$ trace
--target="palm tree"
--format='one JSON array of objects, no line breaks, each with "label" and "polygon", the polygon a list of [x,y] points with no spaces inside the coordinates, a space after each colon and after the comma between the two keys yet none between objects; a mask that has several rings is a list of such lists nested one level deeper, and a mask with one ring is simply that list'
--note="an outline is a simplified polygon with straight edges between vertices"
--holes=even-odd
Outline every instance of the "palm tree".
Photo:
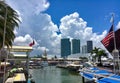
[{"label": "palm tree", "polygon": [[103,57],[101,56],[107,57],[107,52],[106,54],[105,50],[101,49],[100,51],[99,49],[98,56],[98,62],[99,60],[101,66],[102,63],[101,58]]},{"label": "palm tree", "polygon": [[97,55],[100,48],[96,48],[96,47],[91,51],[92,59],[95,59],[96,62]]},{"label": "palm tree", "polygon": [[107,57],[107,55],[105,51],[106,50],[100,49],[102,48],[97,48],[95,47],[91,52],[92,56],[94,54],[93,58],[95,59],[98,58],[98,60],[100,63],[101,66],[102,64],[101,58],[102,56]]},{"label": "palm tree", "polygon": [[[4,44],[9,48],[11,45],[12,47],[12,43],[14,40],[15,36],[14,31],[15,27],[18,27],[19,21],[20,23],[19,17],[16,11],[14,10],[7,4],[3,1],[0,1],[0,50],[3,46],[3,37],[5,20],[6,20],[6,27],[5,40]],[[8,19],[5,19],[6,11],[7,13],[7,17],[6,18]]]}]

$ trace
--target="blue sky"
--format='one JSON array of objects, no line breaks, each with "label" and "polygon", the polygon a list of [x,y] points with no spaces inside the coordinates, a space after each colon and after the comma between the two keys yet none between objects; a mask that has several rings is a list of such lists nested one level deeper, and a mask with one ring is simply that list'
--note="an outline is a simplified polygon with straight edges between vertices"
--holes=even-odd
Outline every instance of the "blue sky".
[{"label": "blue sky", "polygon": [[[6,1],[11,7],[17,11],[19,15],[19,20],[20,18],[21,22],[19,25],[19,29],[15,29],[15,31],[16,37],[14,41],[14,45],[24,45],[28,46],[34,39],[35,41],[35,45],[33,46],[34,50],[33,49],[32,55],[36,55],[41,54],[43,53],[45,49],[49,55],[60,55],[60,42],[61,38],[67,38],[74,39],[72,38],[80,39],[81,41],[81,46],[84,45],[86,45],[86,41],[88,40],[92,40],[93,41],[93,45],[95,46],[104,48],[102,44],[100,42],[106,35],[109,30],[111,25],[110,21],[111,15],[111,13],[114,13],[115,17],[115,29],[120,28],[120,5],[119,7],[120,0],[16,0],[6,0]],[[62,34],[58,35],[55,33],[60,29]]]},{"label": "blue sky", "polygon": [[70,14],[74,12],[78,12],[82,18],[86,21],[87,21],[88,25],[89,26],[93,27],[93,31],[96,32],[100,32],[100,33],[104,31],[105,29],[109,29],[110,25],[110,21],[109,23],[111,17],[111,13],[115,13],[115,25],[118,21],[119,17],[118,15],[120,15],[120,4],[119,6],[120,1],[118,0],[68,0],[70,1],[66,0],[49,0],[49,1],[51,4],[49,8],[44,12],[47,13],[50,15],[51,15],[53,22],[59,25],[60,23],[60,19],[64,16]]}]

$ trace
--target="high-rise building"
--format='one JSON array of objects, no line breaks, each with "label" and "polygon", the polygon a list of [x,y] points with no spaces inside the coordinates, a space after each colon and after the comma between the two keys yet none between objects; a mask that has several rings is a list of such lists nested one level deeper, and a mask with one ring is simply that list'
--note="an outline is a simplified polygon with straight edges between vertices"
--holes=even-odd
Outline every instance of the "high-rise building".
[{"label": "high-rise building", "polygon": [[71,50],[72,48],[71,52],[72,50],[72,54],[80,53],[80,40],[78,39],[72,39],[72,43],[71,48],[72,46]]},{"label": "high-rise building", "polygon": [[68,38],[63,38],[65,39],[61,39],[61,57],[65,58],[66,57],[71,54],[71,46],[70,39]]},{"label": "high-rise building", "polygon": [[87,52],[87,45],[83,45],[82,48],[82,54],[86,54]]},{"label": "high-rise building", "polygon": [[93,42],[91,41],[87,41],[87,53],[90,53],[93,49]]}]

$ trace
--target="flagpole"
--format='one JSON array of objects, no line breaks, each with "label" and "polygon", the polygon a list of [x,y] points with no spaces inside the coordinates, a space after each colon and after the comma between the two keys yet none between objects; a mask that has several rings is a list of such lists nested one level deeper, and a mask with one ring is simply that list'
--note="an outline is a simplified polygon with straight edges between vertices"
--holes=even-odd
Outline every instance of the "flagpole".
[{"label": "flagpole", "polygon": [[114,14],[112,14],[112,20],[113,30],[113,34],[114,38],[113,36],[114,40],[114,48],[116,51],[116,42],[115,33],[114,22]]},{"label": "flagpole", "polygon": [[[115,36],[116,38],[115,34],[114,21],[114,14],[112,14],[112,20],[113,32],[114,44],[113,56],[114,64],[114,73],[118,73],[116,72],[116,67],[118,64],[118,72],[120,71],[119,60],[119,52],[116,47],[116,40]],[[115,60],[117,57],[118,61]]]},{"label": "flagpole", "polygon": [[114,66],[113,64],[114,69],[113,70],[115,74],[116,72],[115,63],[116,65],[115,59],[115,55],[114,50],[116,50],[116,45],[115,41],[116,43],[115,36],[114,30],[115,32],[114,25],[114,15],[112,14],[111,20],[110,20],[112,24],[113,28],[113,32],[114,44],[114,48],[112,54],[113,52],[112,56],[113,54],[113,58]]}]

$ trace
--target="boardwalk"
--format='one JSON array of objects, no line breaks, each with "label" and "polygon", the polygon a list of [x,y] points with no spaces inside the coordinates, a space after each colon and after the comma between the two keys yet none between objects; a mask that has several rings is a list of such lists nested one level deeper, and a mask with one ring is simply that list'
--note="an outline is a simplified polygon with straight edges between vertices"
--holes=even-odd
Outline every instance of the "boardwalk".
[{"label": "boardwalk", "polygon": [[25,76],[24,73],[15,73],[15,76],[8,78],[5,83],[14,83],[12,82],[16,83],[21,82],[23,83],[26,82]]}]

